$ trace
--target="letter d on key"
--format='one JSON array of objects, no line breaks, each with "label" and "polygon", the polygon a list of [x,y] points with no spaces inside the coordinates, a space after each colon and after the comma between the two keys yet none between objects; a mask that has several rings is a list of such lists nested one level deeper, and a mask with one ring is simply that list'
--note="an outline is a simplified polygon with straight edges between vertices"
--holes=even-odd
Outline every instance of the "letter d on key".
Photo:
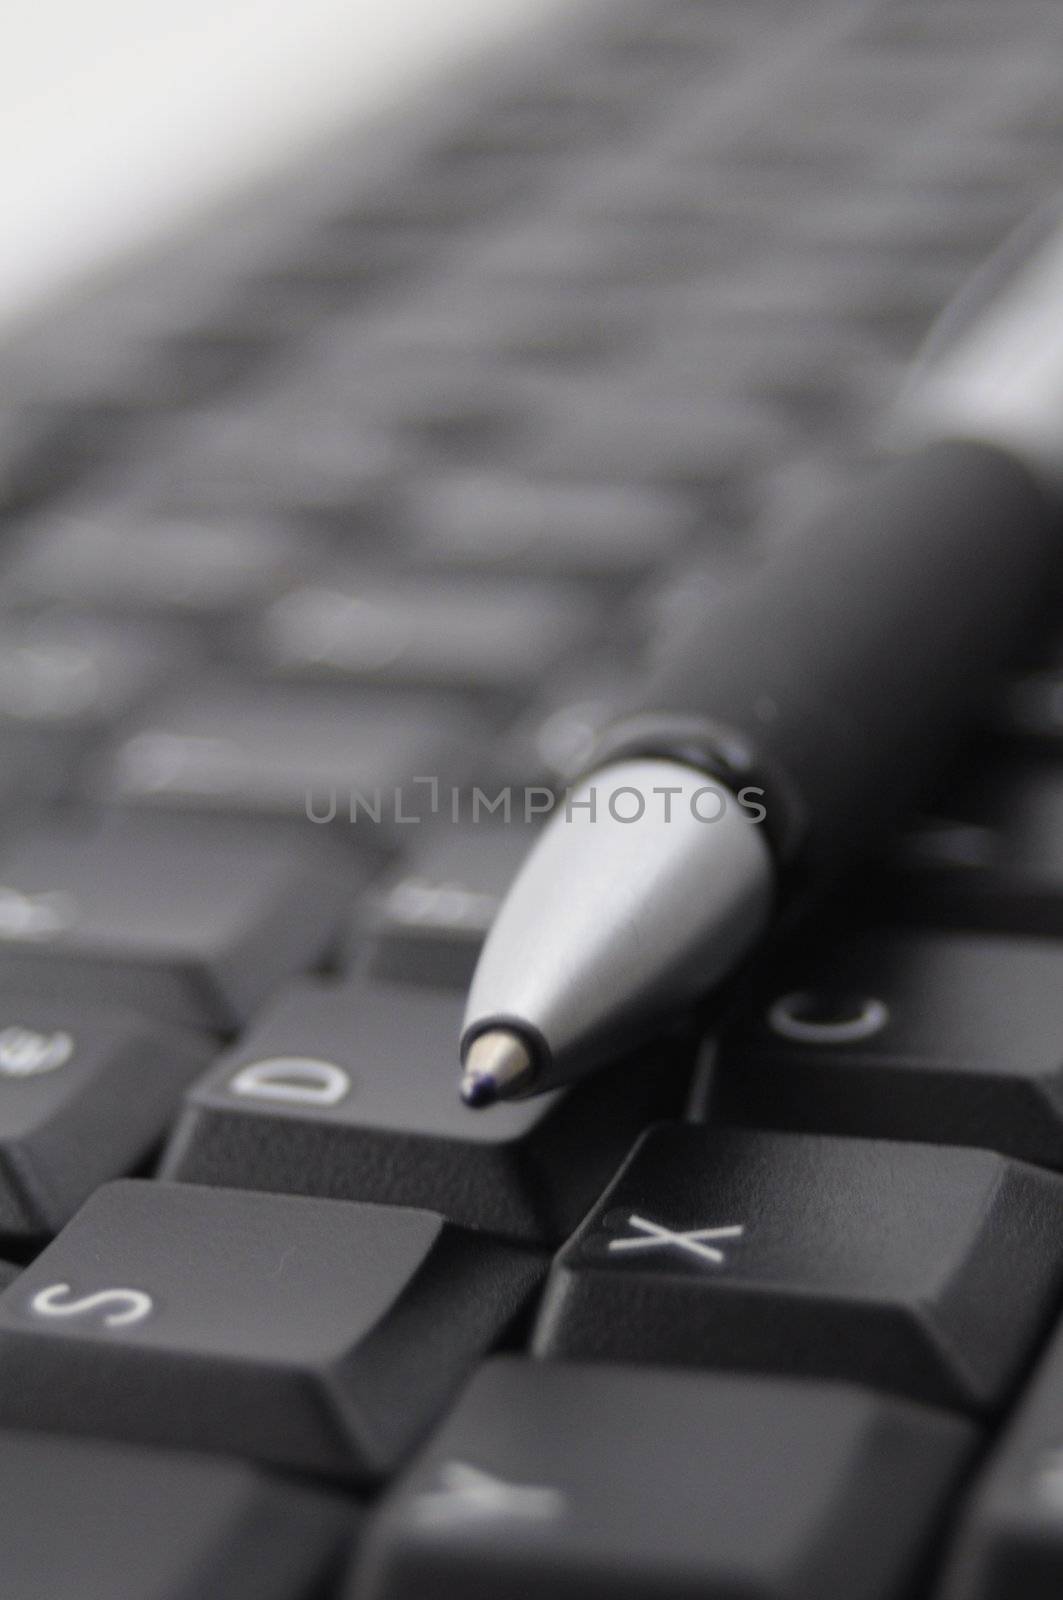
[{"label": "letter d on key", "polygon": [[351,1080],[348,1072],[333,1063],[311,1058],[272,1058],[243,1067],[231,1081],[229,1087],[233,1094],[270,1101],[330,1107],[339,1103],[351,1089]]}]

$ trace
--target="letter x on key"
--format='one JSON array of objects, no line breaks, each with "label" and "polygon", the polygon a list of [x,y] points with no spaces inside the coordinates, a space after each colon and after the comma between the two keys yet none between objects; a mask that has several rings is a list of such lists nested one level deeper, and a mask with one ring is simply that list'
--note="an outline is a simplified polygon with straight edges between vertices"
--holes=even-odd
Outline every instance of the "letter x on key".
[{"label": "letter x on key", "polygon": [[683,1231],[673,1230],[632,1213],[627,1224],[641,1236],[610,1240],[609,1251],[676,1248],[718,1265],[725,1262],[725,1253],[708,1241],[738,1238],[744,1234],[743,1224]]}]

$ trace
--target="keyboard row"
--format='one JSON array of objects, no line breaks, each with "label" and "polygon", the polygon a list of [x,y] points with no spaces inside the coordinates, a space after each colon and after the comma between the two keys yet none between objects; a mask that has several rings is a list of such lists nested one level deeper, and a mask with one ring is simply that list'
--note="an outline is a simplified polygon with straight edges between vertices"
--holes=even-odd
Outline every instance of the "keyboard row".
[{"label": "keyboard row", "polygon": [[[225,611],[226,583],[201,570],[194,583],[205,609],[196,622],[151,612],[110,616],[52,606],[5,613],[0,648],[0,810],[24,797],[305,820],[308,807],[350,813],[353,796],[388,796],[387,812],[395,813],[399,788],[405,810],[466,821],[471,790],[480,785],[486,801],[513,785],[505,815],[534,814],[543,805],[520,792],[572,777],[601,726],[637,700],[637,687],[662,647],[735,572],[735,556],[716,552],[611,599],[578,583],[472,577],[458,581],[393,576],[299,585],[262,611],[238,616]],[[1063,701],[1056,640],[1047,640],[1035,665],[1020,666],[982,720],[996,748],[938,799],[934,821],[910,847],[980,872],[997,849],[991,836],[1011,835],[1014,849],[1052,863],[1061,849],[1051,832],[1058,782],[1049,762],[1063,747]],[[140,583],[136,560],[121,553],[122,578],[99,578],[114,600]],[[182,588],[145,556],[152,583],[183,607]],[[453,818],[448,790],[457,785],[467,793],[460,819]],[[77,562],[64,556],[58,566],[76,583]]]},{"label": "keyboard row", "polygon": [[[159,808],[83,812],[12,806],[0,838],[0,985],[38,988],[57,978],[73,992],[134,1003],[168,1020],[227,1031],[246,1022],[287,977],[324,964],[406,982],[463,985],[495,910],[552,798],[547,790],[452,790],[396,754],[408,733],[397,708],[390,724],[379,707],[380,737],[391,740],[395,766],[379,766],[377,791],[351,773],[347,793],[336,777],[340,759],[317,773],[304,762],[309,742],[261,738],[252,760],[249,729],[240,749],[201,753],[194,787],[158,795]],[[1063,932],[1063,780],[1054,768],[1023,762],[991,769],[989,779],[962,786],[905,837],[893,864],[869,898],[879,918],[964,931],[1045,937]],[[534,815],[522,815],[521,800],[535,800]],[[511,798],[508,814],[496,806],[500,794]],[[442,730],[420,723],[425,741]],[[246,819],[256,795],[260,817]]]},{"label": "keyboard row", "polygon": [[[1063,1335],[1049,1333],[1063,1284],[1063,1177],[985,1151],[661,1123],[642,1138],[604,1196],[549,1269],[541,1252],[417,1209],[137,1179],[104,1184],[28,1268],[4,1268],[0,1307],[0,1471],[7,1593],[30,1600],[65,1592],[134,1599],[146,1572],[160,1597],[302,1595],[358,1541],[348,1594],[399,1597],[468,1592],[607,1596],[621,1573],[641,1598],[748,1592],[780,1600],[845,1593],[888,1600],[928,1570],[984,1437],[1037,1357],[1040,1362],[964,1515],[949,1596],[1048,1595],[1063,1552],[1058,1515],[1063,1421]],[[107,1534],[118,1507],[138,1512],[136,1562]],[[62,1530],[44,1547],[39,1530],[57,1493],[63,1496]],[[403,1468],[380,1501],[372,1489]]]}]

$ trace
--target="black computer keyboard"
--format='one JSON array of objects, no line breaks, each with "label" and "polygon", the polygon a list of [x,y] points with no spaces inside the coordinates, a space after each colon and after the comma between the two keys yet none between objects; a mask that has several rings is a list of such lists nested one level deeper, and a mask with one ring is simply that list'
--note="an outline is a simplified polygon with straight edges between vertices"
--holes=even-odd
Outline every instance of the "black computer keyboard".
[{"label": "black computer keyboard", "polygon": [[864,468],[913,351],[964,275],[1060,183],[1063,10],[1054,0],[638,0],[560,16],[536,48],[468,74],[49,316],[8,343],[0,383],[0,1598],[26,1600],[1028,1600],[1063,1593],[1063,1025],[1063,679],[1050,624],[1003,688],[961,770],[886,858],[879,886],[770,953],[717,1037],[686,1028],[578,1088],[469,1115],[453,1087],[464,987],[494,909],[546,808],[682,618]]}]

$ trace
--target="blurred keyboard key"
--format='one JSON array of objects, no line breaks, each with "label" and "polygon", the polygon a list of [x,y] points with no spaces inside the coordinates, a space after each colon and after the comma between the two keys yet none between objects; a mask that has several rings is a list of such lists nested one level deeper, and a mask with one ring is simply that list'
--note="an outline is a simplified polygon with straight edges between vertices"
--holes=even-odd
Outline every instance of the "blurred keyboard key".
[{"label": "blurred keyboard key", "polygon": [[521,455],[534,471],[545,476],[588,478],[661,488],[699,488],[729,494],[738,506],[753,475],[767,464],[775,465],[794,445],[792,430],[770,409],[729,398],[714,405],[707,403],[706,389],[691,382],[683,390],[671,384],[654,389],[612,377],[595,389],[585,386],[569,395],[558,394],[555,403],[545,409],[541,433],[531,432]]},{"label": "blurred keyboard key", "polygon": [[4,1422],[243,1455],[279,1465],[370,1480],[394,1467],[527,1300],[542,1270],[535,1255],[452,1228],[429,1212],[128,1180],[101,1188],[62,1233],[0,1298],[0,1415]]},{"label": "blurred keyboard key", "polygon": [[29,405],[0,404],[0,516],[7,516],[24,510],[52,490],[66,487],[75,472],[79,455],[76,429],[64,428],[62,419],[49,409]]},{"label": "blurred keyboard key", "polygon": [[119,297],[96,296],[39,327],[15,354],[10,367],[15,386],[44,407],[92,415],[119,425],[152,414],[170,413],[208,399],[262,365],[273,341],[255,336],[228,335],[215,328],[198,335],[194,329],[163,318],[155,328],[138,324],[138,308]]},{"label": "blurred keyboard key", "polygon": [[0,1432],[0,1540],[4,1549],[4,1600],[147,1600],[309,1600],[337,1564],[356,1521],[356,1512],[336,1495],[270,1477],[242,1463],[20,1431]]},{"label": "blurred keyboard key", "polygon": [[1063,1503],[1063,1338],[1057,1328],[1033,1373],[1032,1379],[991,1452],[965,1508],[940,1594],[943,1600],[1056,1600],[1063,1564],[1063,1523],[1059,1514]]},{"label": "blurred keyboard key", "polygon": [[1063,1288],[1063,1179],[985,1151],[810,1135],[718,1130],[676,1125],[651,1129],[553,1267],[535,1336],[537,1354],[563,1358],[637,1360],[692,1366],[724,1366],[869,1383],[926,1402],[975,1411],[994,1411],[1009,1397]]},{"label": "blurred keyboard key", "polygon": [[136,485],[150,502],[171,511],[181,508],[242,519],[256,512],[268,518],[334,517],[360,529],[378,513],[381,499],[404,462],[397,445],[379,430],[354,426],[348,417],[330,408],[305,406],[298,395],[284,393],[253,403],[193,415],[140,466]]},{"label": "blurred keyboard key", "polygon": [[624,1593],[646,1600],[706,1600],[741,1595],[766,1600],[899,1600],[923,1566],[972,1443],[971,1430],[951,1416],[840,1385],[496,1358],[480,1370],[447,1420],[386,1498],[372,1526],[349,1600],[419,1600],[430,1594],[521,1596],[521,1600],[612,1600]]},{"label": "blurred keyboard key", "polygon": [[405,515],[414,537],[413,554],[431,564],[496,571],[631,580],[675,555],[695,529],[696,507],[678,492],[590,483],[555,483],[510,475],[480,473],[428,482],[410,495]]},{"label": "blurred keyboard key", "polygon": [[291,286],[310,291],[320,310],[342,310],[352,305],[363,306],[365,301],[385,290],[393,290],[402,278],[424,267],[441,242],[439,229],[412,217],[385,227],[382,219],[350,216],[326,219],[308,229],[300,238],[285,242],[272,260],[264,260],[250,279],[252,288],[260,293],[263,286],[275,290]]},{"label": "blurred keyboard key", "polygon": [[549,787],[583,774],[596,740],[608,724],[639,703],[645,681],[645,664],[637,650],[630,650],[623,659],[606,655],[588,658],[580,667],[559,675],[526,711],[515,719],[496,749],[496,768],[507,780],[526,786],[526,804],[532,817],[546,814]]},{"label": "blurred keyboard key", "polygon": [[1063,672],[1057,669],[1034,671],[1015,679],[1002,689],[991,724],[995,731],[1015,739],[1026,751],[1057,757],[1063,745]]},{"label": "blurred keyboard key", "polygon": [[62,782],[76,761],[119,721],[189,659],[188,643],[176,633],[140,625],[46,612],[40,615],[15,614],[3,620],[0,642],[0,750],[5,760],[23,757],[48,776],[42,787],[52,789]]},{"label": "blurred keyboard key", "polygon": [[354,816],[358,843],[374,849],[383,824],[409,822],[425,805],[430,809],[449,783],[460,781],[483,730],[476,717],[457,700],[373,690],[357,693],[328,687],[264,686],[207,679],[152,706],[150,717],[133,724],[97,772],[92,790],[100,797],[126,805],[293,818],[301,823],[334,821],[345,829]]},{"label": "blurred keyboard key", "polygon": [[619,133],[626,121],[615,105],[592,94],[583,93],[575,85],[571,91],[540,81],[517,90],[509,89],[479,105],[467,125],[447,139],[446,148],[455,154],[466,148],[471,154],[489,150],[519,154],[528,151],[548,153],[568,164],[576,150],[603,137]]},{"label": "blurred keyboard key", "polygon": [[535,829],[522,823],[518,797],[517,815],[510,822],[470,821],[464,824],[439,824],[418,834],[396,868],[371,888],[361,906],[354,937],[353,958],[380,978],[467,988],[484,939],[505,894],[536,837]]},{"label": "blurred keyboard key", "polygon": [[965,779],[935,804],[934,812],[917,820],[903,837],[882,887],[890,911],[934,926],[1055,937],[1063,933],[1063,776],[1050,767],[1028,764],[989,770]]},{"label": "blurred keyboard key", "polygon": [[18,996],[5,991],[0,992],[0,1234],[9,1240],[38,1240],[59,1230],[99,1184],[132,1172],[160,1141],[179,1104],[183,1088],[209,1063],[210,1045],[195,1035],[158,1026],[136,1015],[92,1004]]},{"label": "blurred keyboard key", "polygon": [[896,932],[849,932],[811,954],[782,961],[771,982],[762,984],[753,1019],[725,1033],[719,1057],[719,1107],[724,1113],[758,1125],[986,1147],[1055,1168],[1063,1166],[1063,949],[1049,941]]},{"label": "blurred keyboard key", "polygon": [[265,611],[256,635],[265,664],[280,675],[303,678],[338,677],[363,682],[478,692],[489,695],[525,696],[569,655],[593,642],[600,619],[582,595],[564,586],[532,582],[518,584],[489,580],[378,579],[341,573],[323,582],[291,590]]},{"label": "blurred keyboard key", "polygon": [[6,988],[72,1000],[101,999],[127,1004],[161,1019],[228,1030],[241,1023],[282,979],[319,962],[334,942],[358,884],[357,870],[317,835],[302,845],[268,831],[201,819],[110,816],[97,821],[55,821],[18,833],[0,852],[0,980]]},{"label": "blurred keyboard key", "polygon": [[278,590],[298,567],[302,554],[295,535],[267,521],[239,521],[206,516],[165,516],[126,507],[56,511],[36,526],[23,528],[23,553],[16,554],[5,575],[6,593],[15,602],[40,604],[57,603],[109,613],[128,612],[209,620],[224,618],[259,603]]},{"label": "blurred keyboard key", "polygon": [[469,1114],[455,1092],[456,1049],[464,1006],[464,993],[359,979],[341,985],[307,982],[292,985],[188,1096],[162,1165],[164,1176],[190,1182],[431,1208],[459,1224],[510,1238],[557,1242],[579,1222],[650,1117],[679,1109],[681,1052],[640,1053],[637,1058],[569,1089]]}]

